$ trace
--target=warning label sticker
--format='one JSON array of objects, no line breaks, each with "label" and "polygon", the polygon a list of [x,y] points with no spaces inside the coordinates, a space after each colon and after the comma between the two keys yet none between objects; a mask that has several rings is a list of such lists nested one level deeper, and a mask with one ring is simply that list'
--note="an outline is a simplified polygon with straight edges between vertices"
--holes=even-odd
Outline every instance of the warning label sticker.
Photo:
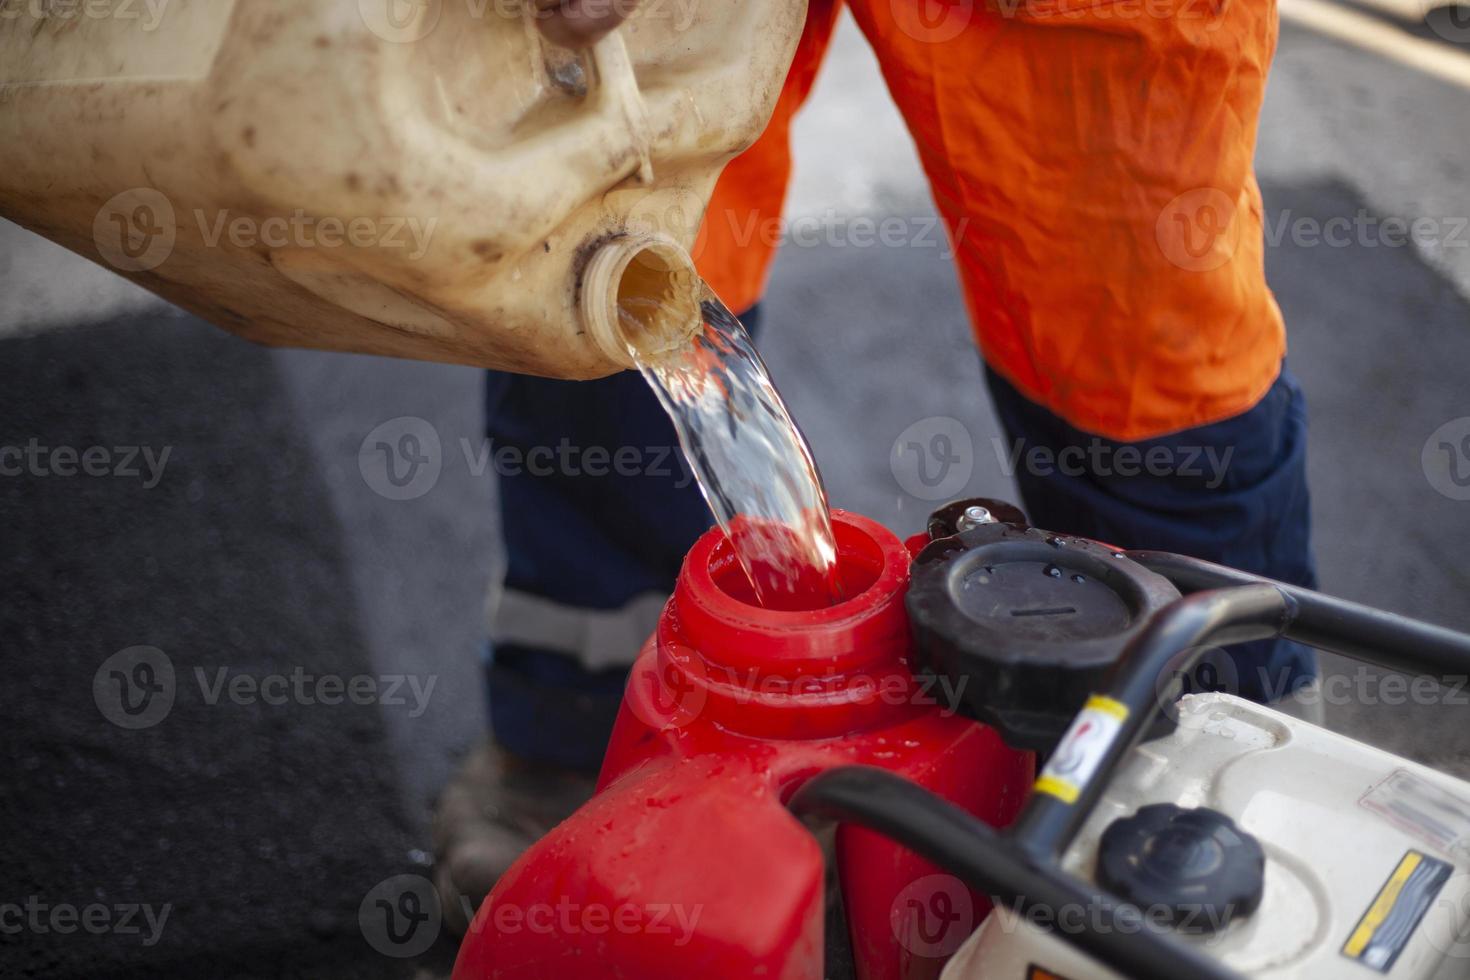
[{"label": "warning label sticker", "polygon": [[1470,857],[1470,802],[1406,770],[1399,769],[1369,790],[1359,801],[1361,806],[1378,814],[1390,823],[1431,847],[1445,853]]},{"label": "warning label sticker", "polygon": [[1388,973],[1416,930],[1427,911],[1453,871],[1452,865],[1412,849],[1403,857],[1361,918],[1341,950],[1343,955],[1382,973]]},{"label": "warning label sticker", "polygon": [[1104,696],[1095,695],[1090,698],[1063,737],[1035,785],[1036,792],[1050,795],[1070,804],[1076,801],[1082,789],[1092,778],[1128,716],[1130,710],[1120,702]]}]

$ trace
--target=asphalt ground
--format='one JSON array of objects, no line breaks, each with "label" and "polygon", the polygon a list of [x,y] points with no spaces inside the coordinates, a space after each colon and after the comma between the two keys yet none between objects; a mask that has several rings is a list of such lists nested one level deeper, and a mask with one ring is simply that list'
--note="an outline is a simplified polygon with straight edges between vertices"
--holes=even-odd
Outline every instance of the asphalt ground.
[{"label": "asphalt ground", "polygon": [[[400,875],[425,874],[432,795],[485,728],[478,669],[484,590],[498,564],[493,478],[473,464],[482,439],[477,371],[253,346],[154,304],[129,315],[32,328],[33,311],[95,273],[33,259],[35,247],[10,228],[0,269],[6,300],[0,344],[0,445],[45,448],[49,469],[0,479],[0,631],[7,682],[0,689],[7,777],[0,783],[0,902],[27,909],[24,929],[0,932],[0,977],[334,977],[439,975],[449,964],[453,943],[430,927],[425,951],[385,942],[382,899]],[[1269,220],[1289,229],[1267,251],[1268,273],[1289,322],[1292,365],[1309,394],[1314,528],[1325,591],[1470,630],[1470,505],[1429,468],[1446,424],[1470,416],[1470,334],[1460,252],[1388,246],[1359,235],[1338,248],[1290,231],[1337,218],[1434,216],[1445,229],[1468,210],[1462,155],[1470,120],[1463,90],[1310,32],[1285,30],[1259,153]],[[940,416],[958,419],[970,440],[970,476],[958,493],[1012,495],[995,453],[997,435],[944,248],[856,248],[847,234],[855,215],[925,220],[931,213],[898,148],[866,171],[835,170],[836,239],[784,249],[769,293],[764,351],[825,472],[834,501],[911,532],[930,508],[889,464],[897,436]],[[1451,691],[1407,704],[1376,675],[1329,660],[1348,693],[1327,708],[1329,725],[1434,765],[1470,776],[1470,713]],[[440,445],[433,489],[411,500],[393,500],[372,448],[404,416],[423,419]],[[56,447],[101,448],[96,476],[56,474]],[[818,215],[823,180],[806,167],[794,207]],[[829,67],[827,87],[863,67],[856,54]],[[814,117],[806,139],[820,145],[822,120]],[[832,95],[832,117],[852,107]]]}]

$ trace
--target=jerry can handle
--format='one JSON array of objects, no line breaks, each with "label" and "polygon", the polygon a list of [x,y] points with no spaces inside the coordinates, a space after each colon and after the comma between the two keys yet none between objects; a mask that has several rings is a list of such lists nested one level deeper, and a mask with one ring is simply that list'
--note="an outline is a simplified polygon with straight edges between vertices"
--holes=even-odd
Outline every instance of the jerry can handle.
[{"label": "jerry can handle", "polygon": [[621,114],[638,153],[638,165],[634,173],[636,180],[643,185],[651,184],[654,178],[651,154],[651,130],[646,107],[621,30],[614,30],[598,41],[590,50],[597,81],[593,90],[599,112]]}]

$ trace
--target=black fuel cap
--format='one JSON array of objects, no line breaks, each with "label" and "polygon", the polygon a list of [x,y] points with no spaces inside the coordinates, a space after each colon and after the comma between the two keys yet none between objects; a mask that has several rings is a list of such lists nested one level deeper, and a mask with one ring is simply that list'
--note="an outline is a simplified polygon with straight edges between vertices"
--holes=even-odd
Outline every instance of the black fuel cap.
[{"label": "black fuel cap", "polygon": [[[907,601],[919,665],[953,680],[968,712],[998,730],[1009,745],[1020,749],[1050,750],[1128,644],[1153,614],[1180,596],[1168,581],[1108,547],[1086,539],[1055,534],[1012,522],[997,521],[971,526],[931,542],[915,559]],[[936,513],[939,534],[955,524],[947,509]]]},{"label": "black fuel cap", "polygon": [[1265,855],[1259,840],[1237,827],[1228,815],[1206,808],[1186,809],[1171,803],[1143,806],[1134,815],[1118,819],[1108,826],[1100,840],[1097,869],[1098,884],[1145,911],[1158,912],[1180,932],[1211,933],[1224,928],[1233,918],[1251,915],[1259,906],[1263,895]]}]

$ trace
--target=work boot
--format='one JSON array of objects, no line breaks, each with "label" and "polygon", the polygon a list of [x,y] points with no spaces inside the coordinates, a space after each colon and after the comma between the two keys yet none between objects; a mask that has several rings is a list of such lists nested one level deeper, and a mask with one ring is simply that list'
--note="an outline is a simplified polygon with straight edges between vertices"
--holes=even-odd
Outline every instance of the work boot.
[{"label": "work boot", "polygon": [[542,763],[532,763],[515,757],[490,741],[474,750],[439,797],[433,820],[432,836],[436,865],[434,874],[446,926],[458,935],[464,934],[478,907],[510,865],[533,843],[547,833],[593,795],[594,779],[587,774]]}]

